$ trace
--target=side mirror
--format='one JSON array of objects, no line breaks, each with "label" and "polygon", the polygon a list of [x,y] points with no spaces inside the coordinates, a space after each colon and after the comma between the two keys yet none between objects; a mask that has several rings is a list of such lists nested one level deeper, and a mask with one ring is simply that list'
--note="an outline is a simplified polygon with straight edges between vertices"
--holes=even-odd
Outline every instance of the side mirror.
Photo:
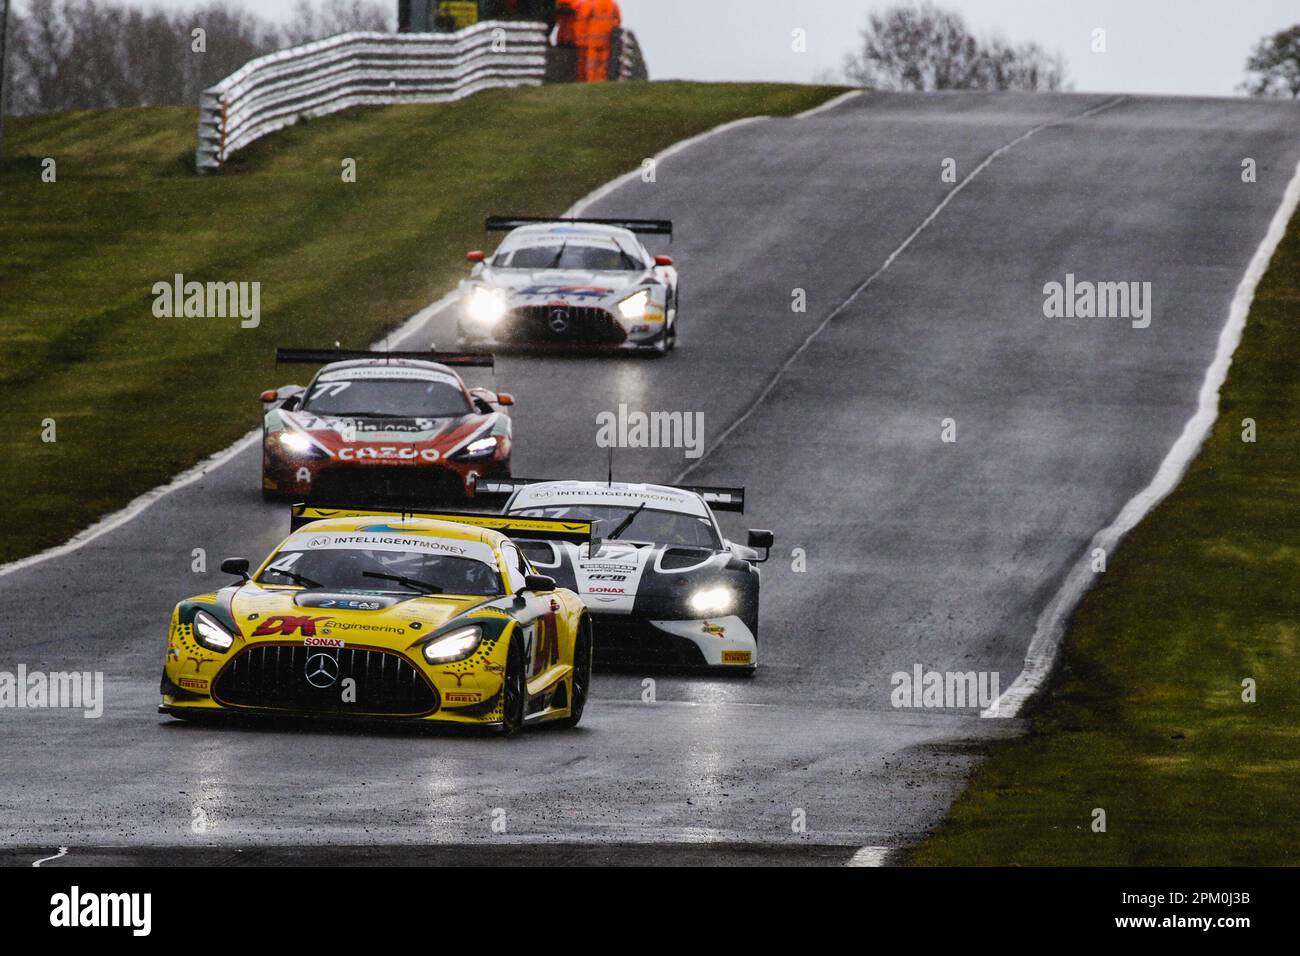
[{"label": "side mirror", "polygon": [[665,255],[656,255],[654,259],[656,266],[672,266],[674,263],[672,257]]},{"label": "side mirror", "polygon": [[498,392],[496,398],[496,404],[503,406],[512,406],[516,403],[512,394],[503,392]]},{"label": "side mirror", "polygon": [[466,257],[467,261],[474,263],[480,263],[484,261],[487,256],[483,250],[474,250],[467,253]]},{"label": "side mirror", "polygon": [[301,403],[301,395],[292,395],[284,400],[281,405],[282,410],[290,411],[296,409]]},{"label": "side mirror", "polygon": [[754,550],[761,550],[765,553],[759,562],[767,561],[770,556],[770,550],[774,544],[774,535],[772,531],[763,529],[749,529],[748,534],[747,546]]},{"label": "side mirror", "polygon": [[278,396],[278,391],[275,389],[271,389],[262,392],[260,396],[260,400],[265,403],[273,402],[277,400]]},{"label": "side mirror", "polygon": [[556,581],[551,577],[544,575],[530,574],[525,576],[524,590],[541,593],[554,591],[556,588]]},{"label": "side mirror", "polygon": [[227,558],[220,564],[220,570],[224,573],[240,577],[244,581],[249,581],[249,573],[250,561],[245,558]]}]

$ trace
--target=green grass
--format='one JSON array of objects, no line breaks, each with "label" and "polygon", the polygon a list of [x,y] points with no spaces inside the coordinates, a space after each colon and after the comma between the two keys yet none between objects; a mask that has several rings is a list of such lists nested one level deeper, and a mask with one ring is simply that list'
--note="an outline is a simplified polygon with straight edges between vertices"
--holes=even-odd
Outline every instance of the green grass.
[{"label": "green grass", "polygon": [[[1261,283],[1222,395],[1220,416],[1207,443],[1178,488],[1129,535],[1074,615],[1054,686],[1034,707],[1029,735],[997,746],[938,830],[910,854],[915,864],[1118,865],[1279,865],[1300,863],[1300,820],[1296,792],[1300,772],[1300,346],[1300,216],[1294,218]],[[1243,418],[1254,418],[1259,432],[1255,444],[1241,441]],[[1106,833],[1091,831],[1093,808],[1106,810]],[[1242,702],[1243,679],[1257,684],[1257,703]]]},{"label": "green grass", "polygon": [[[192,173],[197,111],[186,108],[148,108],[78,112],[7,121],[0,190],[0,384],[8,425],[0,442],[7,531],[0,539],[0,561],[15,559],[64,540],[95,519],[236,439],[258,422],[257,392],[279,383],[272,360],[276,344],[364,346],[454,285],[464,271],[463,252],[483,243],[482,220],[486,213],[552,214],[675,141],[745,115],[792,115],[841,92],[836,88],[753,84],[630,83],[487,92],[453,104],[356,110],[292,127],[237,153],[226,173],[203,178]],[[260,281],[262,322],[256,330],[242,330],[237,319],[159,319],[152,316],[152,285],[177,273],[192,281]],[[343,158],[357,160],[357,183],[341,182]],[[41,183],[42,159],[57,162],[57,183]],[[41,442],[42,421],[56,421],[57,442]]]}]

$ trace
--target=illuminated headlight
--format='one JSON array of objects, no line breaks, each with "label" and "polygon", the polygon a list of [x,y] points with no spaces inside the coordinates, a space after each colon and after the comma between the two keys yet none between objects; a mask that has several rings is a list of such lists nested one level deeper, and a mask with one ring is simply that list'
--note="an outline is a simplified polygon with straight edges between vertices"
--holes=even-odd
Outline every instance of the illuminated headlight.
[{"label": "illuminated headlight", "polygon": [[467,446],[456,453],[454,457],[458,459],[473,459],[486,457],[494,453],[497,447],[497,440],[495,436],[489,436],[470,442]]},{"label": "illuminated headlight", "polygon": [[280,433],[279,440],[282,447],[291,452],[300,454],[309,451],[314,447],[314,443],[306,436],[299,433],[287,431]]},{"label": "illuminated headlight", "polygon": [[693,611],[702,614],[716,614],[730,609],[734,601],[734,594],[729,588],[717,586],[696,591],[690,598],[690,605]]},{"label": "illuminated headlight", "polygon": [[623,318],[632,320],[643,319],[650,302],[650,292],[644,289],[618,303],[618,309]]},{"label": "illuminated headlight", "polygon": [[472,291],[466,304],[466,311],[469,318],[476,322],[487,324],[495,324],[505,315],[507,308],[504,296],[497,292],[477,285]]},{"label": "illuminated headlight", "polygon": [[193,623],[194,635],[199,643],[207,648],[221,652],[229,650],[233,643],[234,637],[212,617],[200,611],[195,616]]},{"label": "illuminated headlight", "polygon": [[482,630],[477,626],[466,626],[452,631],[424,645],[423,652],[425,659],[430,663],[445,663],[464,659],[474,652],[481,642]]}]

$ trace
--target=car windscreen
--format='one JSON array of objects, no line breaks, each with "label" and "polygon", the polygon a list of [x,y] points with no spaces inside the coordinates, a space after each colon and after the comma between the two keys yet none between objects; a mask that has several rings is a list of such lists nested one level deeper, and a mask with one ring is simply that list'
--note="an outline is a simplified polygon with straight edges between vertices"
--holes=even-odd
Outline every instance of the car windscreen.
[{"label": "car windscreen", "polygon": [[369,378],[316,382],[302,407],[318,415],[420,418],[452,417],[466,414],[471,410],[464,391],[451,381],[412,378],[400,379]]},{"label": "car windscreen", "polygon": [[646,267],[637,257],[614,245],[588,245],[573,243],[556,242],[552,245],[529,245],[501,251],[494,257],[493,266],[501,268],[539,270],[551,269],[593,271],[640,271]]},{"label": "car windscreen", "polygon": [[[338,548],[298,550],[287,546],[278,553],[257,579],[262,584],[287,585],[343,591],[395,592],[408,594],[443,593],[451,595],[496,596],[502,593],[500,577],[496,569],[483,561],[473,558],[399,550],[346,549]],[[404,584],[395,578],[404,578],[420,584]]]},{"label": "car windscreen", "polygon": [[[709,518],[675,512],[645,508],[637,514],[619,536],[619,540],[654,543],[658,545],[720,549],[721,544]],[[595,532],[601,536],[609,535],[635,510],[635,506],[568,504],[570,505],[538,507],[510,511],[513,516],[592,521],[596,524]]]}]

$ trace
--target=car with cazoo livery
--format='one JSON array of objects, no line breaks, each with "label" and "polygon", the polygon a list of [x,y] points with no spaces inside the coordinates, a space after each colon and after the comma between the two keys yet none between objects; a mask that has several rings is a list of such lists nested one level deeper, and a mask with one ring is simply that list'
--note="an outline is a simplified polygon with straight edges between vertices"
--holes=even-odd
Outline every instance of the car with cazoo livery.
[{"label": "car with cazoo livery", "polygon": [[468,388],[455,369],[467,367],[494,367],[492,355],[401,352],[277,349],[277,361],[323,365],[306,387],[290,385],[264,392],[262,491],[267,500],[310,500],[349,503],[399,502],[428,505],[471,498],[478,477],[510,475],[512,422],[503,408],[513,404],[513,396],[482,387]]},{"label": "car with cazoo livery", "polygon": [[745,545],[725,539],[713,511],[744,512],[744,489],[703,486],[674,486],[608,481],[486,480],[478,489],[482,496],[507,496],[502,512],[512,520],[590,521],[594,529],[589,541],[536,540],[519,543],[535,567],[576,592],[585,602],[595,628],[596,660],[723,668],[752,674],[758,663],[760,564],[766,560],[774,539],[771,530],[750,529]]},{"label": "car with cazoo livery", "polygon": [[672,223],[666,220],[616,219],[541,219],[521,217],[488,217],[488,231],[510,230],[493,254],[476,249],[466,255],[474,265],[470,276],[459,285],[459,327],[462,346],[515,344],[528,347],[611,348],[666,353],[676,346],[678,331],[678,275],[671,256],[651,254],[638,237],[641,233],[672,236]]},{"label": "car with cazoo livery", "polygon": [[514,538],[576,542],[589,539],[590,525],[582,522],[524,521],[490,515],[365,511],[296,505],[289,534],[251,574],[247,559],[227,559],[221,569],[240,579],[218,591],[181,600],[171,616],[161,684],[161,712],[185,719],[225,718],[233,714],[386,719],[492,727],[509,735],[527,723],[552,721],[573,727],[581,719],[590,688],[592,638],[590,617],[579,597],[536,571]]}]

